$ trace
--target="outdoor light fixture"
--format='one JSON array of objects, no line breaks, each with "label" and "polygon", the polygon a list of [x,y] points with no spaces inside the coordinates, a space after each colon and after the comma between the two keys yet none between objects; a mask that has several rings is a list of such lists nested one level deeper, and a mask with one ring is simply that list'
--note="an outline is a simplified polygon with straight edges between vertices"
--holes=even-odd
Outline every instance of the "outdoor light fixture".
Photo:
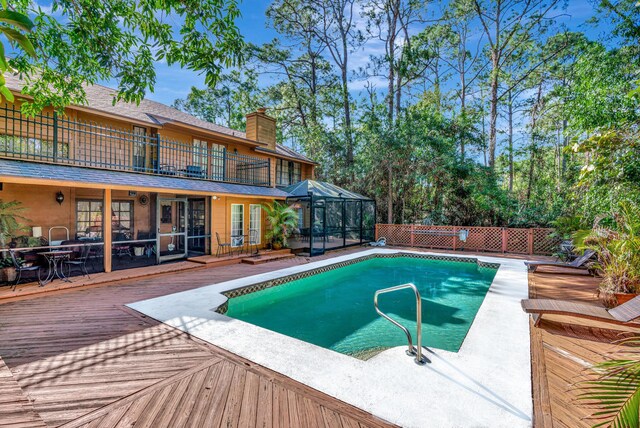
[{"label": "outdoor light fixture", "polygon": [[220,197],[215,195],[213,197],[212,195],[212,200],[215,200],[213,201],[220,199]]},{"label": "outdoor light fixture", "polygon": [[60,190],[56,195],[56,202],[58,202],[61,206],[64,201],[64,195]]}]

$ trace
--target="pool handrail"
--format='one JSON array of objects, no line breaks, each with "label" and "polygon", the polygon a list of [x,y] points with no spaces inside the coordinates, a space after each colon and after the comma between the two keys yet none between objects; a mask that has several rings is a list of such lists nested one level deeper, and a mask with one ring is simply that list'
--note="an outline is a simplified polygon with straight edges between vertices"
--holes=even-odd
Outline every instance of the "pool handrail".
[{"label": "pool handrail", "polygon": [[[374,306],[377,313],[401,329],[407,337],[408,345],[407,355],[411,356],[415,355],[415,362],[421,365],[426,363],[427,359],[422,354],[422,348],[421,344],[422,340],[422,320],[421,297],[417,287],[412,283],[405,284],[377,290],[374,295]],[[414,348],[411,334],[408,329],[390,317],[379,309],[378,302],[378,295],[397,291],[408,288],[412,289],[414,291],[416,299],[416,320],[417,324],[416,328],[417,342],[417,347]]]}]

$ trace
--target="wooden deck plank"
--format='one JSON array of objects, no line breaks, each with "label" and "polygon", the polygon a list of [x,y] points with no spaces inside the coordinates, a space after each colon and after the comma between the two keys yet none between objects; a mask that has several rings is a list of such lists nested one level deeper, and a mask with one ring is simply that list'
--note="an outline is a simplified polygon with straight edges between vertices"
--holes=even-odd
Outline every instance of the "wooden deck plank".
[{"label": "wooden deck plank", "polygon": [[273,426],[273,399],[272,388],[274,387],[274,383],[264,376],[261,376],[260,379],[258,396],[257,407],[257,426],[265,428],[269,428]]},{"label": "wooden deck plank", "polygon": [[242,399],[241,411],[238,424],[241,427],[256,426],[257,422],[256,414],[257,414],[258,403],[257,403],[260,384],[260,377],[256,374],[250,371],[246,372],[245,386]]},{"label": "wooden deck plank", "polygon": [[234,372],[226,404],[223,411],[222,417],[221,426],[226,427],[237,427],[239,422],[242,400],[244,393],[246,374],[246,370],[236,365]]}]

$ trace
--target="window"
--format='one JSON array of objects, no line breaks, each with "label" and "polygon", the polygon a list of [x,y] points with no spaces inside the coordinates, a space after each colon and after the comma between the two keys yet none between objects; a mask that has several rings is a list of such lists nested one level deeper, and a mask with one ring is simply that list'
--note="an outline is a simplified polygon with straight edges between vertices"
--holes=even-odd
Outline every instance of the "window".
[{"label": "window", "polygon": [[133,203],[130,201],[114,201],[112,204],[112,232],[115,236],[114,239],[119,240],[132,239],[133,235]]},{"label": "window", "polygon": [[287,186],[301,181],[301,164],[294,162],[281,159],[278,159],[276,165],[276,178],[278,186]]},{"label": "window", "polygon": [[134,138],[133,139],[133,166],[134,170],[139,171],[145,171],[147,166],[146,163],[146,128],[138,126],[134,126],[133,129]]},{"label": "window", "polygon": [[187,172],[191,175],[198,177],[206,176],[208,167],[208,143],[205,141],[194,139],[193,141],[192,170]]},{"label": "window", "polygon": [[211,144],[211,158],[212,156],[211,164],[211,178],[214,180],[224,180],[225,172],[225,158],[226,150],[224,146],[219,144]]},{"label": "window", "polygon": [[240,204],[231,204],[231,244],[235,247],[244,245],[244,205]]},{"label": "window", "polygon": [[[102,238],[103,226],[102,201],[98,200],[78,200],[76,203],[76,233],[78,237],[91,238]],[[113,201],[111,208],[112,231],[114,235],[114,239],[122,240],[131,238],[133,234],[133,205],[132,201]]]},{"label": "window", "polygon": [[76,202],[76,233],[78,237],[91,238],[101,238],[103,226],[102,217],[102,201],[80,200]]},{"label": "window", "polygon": [[261,244],[261,213],[262,207],[258,204],[250,204],[250,223],[249,227],[250,229],[250,234],[252,234],[252,231],[256,231],[255,235],[257,239],[256,244]]}]

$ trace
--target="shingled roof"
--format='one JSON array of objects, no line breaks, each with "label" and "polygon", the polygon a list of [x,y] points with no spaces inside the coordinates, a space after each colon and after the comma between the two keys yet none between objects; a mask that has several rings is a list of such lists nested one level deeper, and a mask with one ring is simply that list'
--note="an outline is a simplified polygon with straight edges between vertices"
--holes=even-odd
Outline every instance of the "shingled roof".
[{"label": "shingled roof", "polygon": [[[218,125],[198,118],[192,115],[156,101],[144,99],[138,105],[121,101],[113,104],[113,100],[116,93],[115,89],[100,85],[86,85],[84,89],[86,94],[87,108],[112,115],[147,123],[151,126],[156,127],[171,123],[182,124],[191,126],[215,133],[226,135],[246,140],[254,145],[260,143],[247,139],[245,132]],[[276,155],[298,159],[304,162],[314,162],[303,155],[276,143]],[[17,75],[6,74],[6,85],[10,89],[19,93],[25,84]]]},{"label": "shingled roof", "polygon": [[38,180],[45,184],[49,181],[54,183],[65,182],[74,183],[79,182],[109,187],[137,189],[137,188],[154,189],[158,191],[178,191],[182,193],[188,193],[189,191],[200,192],[257,196],[268,198],[287,198],[289,194],[278,188],[216,182],[177,177],[160,176],[136,173],[88,168],[74,166],[47,164],[5,159],[0,159],[0,176],[7,178],[12,177]]}]

